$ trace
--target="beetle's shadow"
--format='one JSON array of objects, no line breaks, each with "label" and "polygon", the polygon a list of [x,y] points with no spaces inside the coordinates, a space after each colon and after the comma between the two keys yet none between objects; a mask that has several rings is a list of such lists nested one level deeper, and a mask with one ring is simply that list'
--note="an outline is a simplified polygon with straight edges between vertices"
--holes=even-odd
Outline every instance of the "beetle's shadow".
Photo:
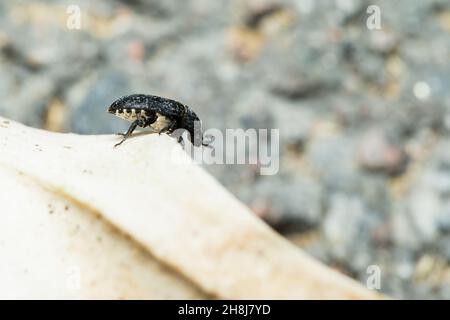
[{"label": "beetle's shadow", "polygon": [[[136,132],[131,135],[130,135],[129,139],[135,137],[137,137],[150,134],[159,134],[159,132],[158,131],[144,130],[145,131],[140,131]],[[160,133],[163,134],[165,133]]]},{"label": "beetle's shadow", "polygon": [[151,130],[146,130],[135,132],[128,137],[127,140],[135,138],[142,136],[153,134],[159,135],[167,135],[170,137],[174,137],[165,132],[161,132],[161,133],[157,131],[153,131],[150,129]]},{"label": "beetle's shadow", "polygon": [[[169,134],[167,132],[163,132],[159,133],[158,131],[153,131],[150,129],[151,130],[146,130],[135,132],[129,136],[126,140],[132,139],[137,137],[152,134],[165,134],[172,138],[176,139],[181,145],[183,147],[185,146],[185,142],[184,139],[181,139],[180,141],[180,136],[177,135],[173,133]],[[206,144],[202,145],[204,146],[211,147],[208,145],[204,145]],[[116,134],[119,135],[120,137],[120,134]]]}]

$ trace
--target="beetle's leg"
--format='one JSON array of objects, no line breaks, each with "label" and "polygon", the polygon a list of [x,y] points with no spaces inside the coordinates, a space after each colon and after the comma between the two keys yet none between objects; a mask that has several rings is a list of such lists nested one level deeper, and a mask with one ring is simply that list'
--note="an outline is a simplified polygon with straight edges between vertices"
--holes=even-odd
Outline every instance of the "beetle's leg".
[{"label": "beetle's leg", "polygon": [[123,136],[122,140],[113,147],[116,147],[120,145],[131,135],[136,128],[138,124],[138,121],[134,121],[129,128],[126,133],[122,134]]},{"label": "beetle's leg", "polygon": [[162,133],[166,133],[170,134],[171,133],[175,130],[177,125],[177,121],[173,120],[171,120],[171,122],[165,127],[159,131],[158,132],[159,136]]},{"label": "beetle's leg", "polygon": [[177,121],[173,120],[173,122],[172,120],[169,126],[168,125],[167,131],[169,134],[173,133],[174,130],[177,129],[177,125],[178,125]]},{"label": "beetle's leg", "polygon": [[167,132],[169,127],[168,126],[161,129],[162,130],[157,131],[158,135],[162,135],[160,134]]},{"label": "beetle's leg", "polygon": [[185,145],[185,144],[184,140],[182,136],[179,136],[177,140],[177,141],[183,148]]},{"label": "beetle's leg", "polygon": [[209,138],[208,139],[206,143],[204,138],[202,138],[202,144],[200,145],[210,148],[214,148],[211,145],[211,143],[215,140],[213,136],[205,136],[205,138]]}]

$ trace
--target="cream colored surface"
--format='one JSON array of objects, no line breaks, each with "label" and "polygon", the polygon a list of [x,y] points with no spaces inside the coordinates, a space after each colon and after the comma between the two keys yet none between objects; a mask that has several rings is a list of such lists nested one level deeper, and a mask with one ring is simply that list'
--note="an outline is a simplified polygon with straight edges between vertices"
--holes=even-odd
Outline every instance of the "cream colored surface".
[{"label": "cream colored surface", "polygon": [[[352,280],[321,264],[272,231],[201,168],[191,163],[179,164],[170,159],[186,159],[184,152],[174,140],[164,135],[145,135],[132,138],[118,148],[113,148],[118,138],[114,136],[81,136],[69,134],[56,134],[29,128],[12,122],[6,123],[0,117],[0,167],[19,172],[34,179],[52,190],[55,198],[71,198],[100,215],[103,219],[130,236],[132,240],[124,246],[141,246],[160,261],[172,267],[202,290],[220,298],[294,298],[298,299],[323,298],[351,299],[356,298],[370,299],[379,297]],[[12,217],[11,228],[17,229],[17,241],[31,241],[30,237],[21,234],[28,231],[39,232],[38,225],[31,226],[25,231],[21,230],[20,220],[34,213],[11,208],[6,215],[16,215],[17,222]],[[63,226],[54,225],[54,230],[61,228],[53,240],[36,244],[36,250],[48,250],[39,248],[64,237]],[[42,267],[47,263],[55,270],[64,269],[64,264],[58,264],[49,257],[43,257]],[[60,292],[43,281],[35,284],[57,296]],[[187,295],[198,295],[198,291],[186,289],[184,281],[180,279],[180,290]],[[15,252],[11,249],[8,255],[22,255],[28,250]],[[84,246],[80,245],[78,255],[84,255]],[[1,254],[2,264],[11,259]],[[109,295],[106,289],[95,296]],[[154,273],[154,268],[148,266],[148,273]],[[126,249],[118,248],[118,255]],[[68,260],[73,256],[67,253]]]},{"label": "cream colored surface", "polygon": [[80,299],[196,299],[208,297],[195,286],[161,264],[142,248],[94,213],[44,189],[26,177],[0,167],[0,299]]}]

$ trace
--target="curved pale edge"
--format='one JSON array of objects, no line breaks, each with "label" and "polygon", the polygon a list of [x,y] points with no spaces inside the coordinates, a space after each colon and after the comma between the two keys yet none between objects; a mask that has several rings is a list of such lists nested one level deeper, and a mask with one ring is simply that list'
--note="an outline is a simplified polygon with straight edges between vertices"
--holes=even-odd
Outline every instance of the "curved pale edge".
[{"label": "curved pale edge", "polygon": [[[136,246],[144,248],[160,261],[176,270],[205,292],[219,298],[256,299],[374,299],[382,296],[366,289],[358,283],[325,266],[300,250],[274,232],[254,215],[200,167],[192,163],[178,144],[172,139],[164,135],[145,135],[132,138],[118,148],[112,148],[119,138],[114,136],[84,136],[52,133],[28,127],[0,118],[0,166],[30,177],[53,192],[55,199],[62,196],[96,213],[136,241]],[[180,285],[188,296],[201,297],[200,291],[188,290],[180,277]],[[20,221],[24,212],[13,212]],[[186,159],[184,165],[173,160]],[[78,255],[83,251],[80,244]]]},{"label": "curved pale edge", "polygon": [[174,272],[162,267],[160,263],[140,246],[92,212],[43,188],[24,176],[0,166],[0,299],[192,299],[209,298],[196,287]]}]

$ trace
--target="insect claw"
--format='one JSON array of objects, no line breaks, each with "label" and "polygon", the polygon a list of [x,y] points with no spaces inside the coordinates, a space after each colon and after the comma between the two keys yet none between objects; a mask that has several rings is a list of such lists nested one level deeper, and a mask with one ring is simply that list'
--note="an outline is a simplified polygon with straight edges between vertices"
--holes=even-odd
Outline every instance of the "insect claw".
[{"label": "insect claw", "polygon": [[124,138],[123,140],[122,140],[118,143],[114,145],[114,149],[115,148],[122,144],[125,140]]},{"label": "insect claw", "polygon": [[212,145],[210,144],[208,144],[202,143],[202,146],[212,149],[213,149]]},{"label": "insect claw", "polygon": [[207,141],[206,144],[203,140],[202,142],[202,146],[207,147],[213,149],[213,146],[212,148],[211,143],[215,141],[214,137],[212,136],[205,136],[205,137]]}]

